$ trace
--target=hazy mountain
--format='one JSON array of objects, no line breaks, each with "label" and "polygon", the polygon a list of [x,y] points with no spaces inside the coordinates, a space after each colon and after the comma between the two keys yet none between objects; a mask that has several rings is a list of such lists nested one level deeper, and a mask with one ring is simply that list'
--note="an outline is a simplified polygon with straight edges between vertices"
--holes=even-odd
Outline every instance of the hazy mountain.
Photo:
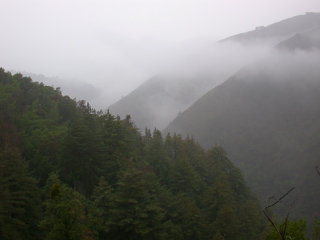
[{"label": "hazy mountain", "polygon": [[159,75],[148,80],[128,95],[108,108],[111,113],[119,115],[123,117],[128,114],[130,114],[136,125],[142,130],[146,127],[153,129],[155,127],[162,129],[173,119],[178,115],[180,111],[184,110],[207,91],[207,87],[210,86],[210,78],[202,77],[196,78],[197,82],[197,88],[194,87],[195,79],[191,79],[181,78],[173,79],[167,76]]},{"label": "hazy mountain", "polygon": [[221,83],[228,77],[247,63],[254,60],[263,55],[266,51],[264,47],[252,48],[243,47],[236,44],[221,44],[218,49],[215,45],[205,53],[193,56],[187,63],[180,66],[178,70],[170,71],[155,76],[146,81],[130,93],[109,107],[110,112],[123,118],[127,115],[130,114],[137,127],[143,131],[145,127],[152,129],[156,128],[161,130],[181,112],[188,108],[188,107],[209,90]]},{"label": "hazy mountain", "polygon": [[270,196],[280,196],[292,187],[297,187],[291,196],[298,199],[293,212],[294,216],[311,218],[318,213],[320,196],[319,189],[320,180],[313,167],[319,164],[320,127],[319,123],[320,115],[320,51],[308,41],[310,51],[301,50],[301,46],[306,46],[299,40],[311,39],[310,36],[316,36],[317,29],[312,32],[296,35],[280,44],[266,57],[242,69],[227,80],[207,93],[181,114],[165,128],[164,133],[175,132],[184,135],[190,134],[204,146],[208,148],[216,143],[223,145],[232,161],[243,170],[251,187],[263,202]]},{"label": "hazy mountain", "polygon": [[125,117],[125,115],[130,114],[133,120],[142,131],[145,127],[162,129],[171,121],[176,117],[178,113],[185,110],[194,102],[209,90],[218,85],[247,64],[251,62],[255,61],[263,56],[276,44],[298,33],[302,33],[314,28],[320,24],[320,13],[307,13],[307,14],[290,18],[263,28],[258,28],[251,32],[239,34],[207,47],[200,53],[196,53],[188,59],[188,64],[182,66],[173,76],[164,74],[149,79],[132,92],[114,104],[109,107],[111,113]]}]

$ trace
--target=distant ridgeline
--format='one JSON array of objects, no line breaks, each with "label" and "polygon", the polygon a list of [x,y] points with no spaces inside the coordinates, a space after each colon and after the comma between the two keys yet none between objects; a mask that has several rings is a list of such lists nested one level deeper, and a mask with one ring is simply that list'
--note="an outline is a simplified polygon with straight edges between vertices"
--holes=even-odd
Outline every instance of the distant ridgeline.
[{"label": "distant ridgeline", "polygon": [[255,30],[235,35],[220,41],[221,42],[233,41],[238,42],[244,44],[260,44],[272,40],[275,44],[279,42],[287,39],[293,36],[298,33],[303,33],[307,31],[311,30],[320,26],[320,13],[309,12],[304,15],[300,15],[274,23],[266,27],[262,26],[256,27]]},{"label": "distant ridgeline", "polygon": [[261,239],[266,225],[258,202],[247,186],[239,169],[232,164],[220,146],[215,146],[207,151],[191,138],[182,139],[180,135],[167,135],[164,140],[159,130],[151,131],[147,129],[144,136],[138,131],[128,115],[124,120],[107,113],[97,112],[84,101],[77,102],[61,94],[60,90],[35,82],[19,74],[12,75],[0,68],[0,239],[160,239],[231,239]]}]

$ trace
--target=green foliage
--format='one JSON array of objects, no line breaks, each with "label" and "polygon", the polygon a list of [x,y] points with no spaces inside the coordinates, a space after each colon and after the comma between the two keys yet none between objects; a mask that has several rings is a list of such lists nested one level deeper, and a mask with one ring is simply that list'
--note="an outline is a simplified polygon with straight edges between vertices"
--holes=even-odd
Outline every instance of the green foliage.
[{"label": "green foliage", "polygon": [[89,104],[82,106],[80,102],[80,110],[81,112],[76,120],[69,124],[68,132],[65,139],[63,153],[61,158],[59,167],[61,172],[62,178],[71,185],[78,191],[87,195],[91,194],[94,186],[98,183],[99,177],[104,173],[104,163],[103,161],[105,158],[103,142],[100,132],[98,118],[95,111],[91,108]]},{"label": "green foliage", "polygon": [[[305,220],[301,219],[298,220],[288,221],[286,231],[284,237],[287,240],[297,239],[301,240],[305,240],[310,239],[306,236],[307,234],[307,224]],[[268,231],[266,235],[265,240],[281,240],[281,238],[276,230],[270,224]],[[285,221],[279,225],[279,230],[282,234],[284,231],[285,225]]]},{"label": "green foliage", "polygon": [[153,136],[151,136],[150,130],[146,129],[146,136],[144,136],[144,139],[146,146],[145,148],[144,161],[150,164],[152,167],[156,175],[160,178],[163,183],[165,183],[168,181],[170,165],[169,158],[166,153],[165,150],[163,141],[161,133],[159,130],[155,129],[153,133]]},{"label": "green foliage", "polygon": [[0,239],[6,240],[13,239],[36,239],[40,236],[37,230],[37,226],[39,219],[39,200],[38,191],[35,180],[27,174],[27,164],[20,154],[17,148],[6,146],[2,150],[0,147]]},{"label": "green foliage", "polygon": [[53,184],[50,193],[50,199],[44,202],[45,208],[45,214],[44,218],[40,223],[40,227],[44,230],[45,234],[45,239],[52,240],[58,240],[85,239],[87,232],[86,221],[87,215],[86,217],[85,198],[75,191],[58,181]]},{"label": "green foliage", "polygon": [[128,169],[119,180],[117,192],[115,194],[115,202],[114,200],[115,207],[112,213],[115,235],[115,239],[165,239],[165,233],[163,229],[165,225],[164,219],[165,215],[165,211],[159,204],[157,193],[157,179],[149,175],[149,173],[144,173],[135,169]]},{"label": "green foliage", "polygon": [[316,217],[313,222],[313,226],[312,239],[315,240],[319,240],[320,238],[320,219],[317,217]]}]

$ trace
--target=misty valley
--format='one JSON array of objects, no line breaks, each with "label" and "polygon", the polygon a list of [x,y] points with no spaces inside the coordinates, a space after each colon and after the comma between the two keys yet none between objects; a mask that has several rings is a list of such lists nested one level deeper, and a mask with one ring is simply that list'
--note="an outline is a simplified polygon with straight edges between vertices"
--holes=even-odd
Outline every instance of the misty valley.
[{"label": "misty valley", "polygon": [[66,239],[207,240],[283,240],[288,239],[311,240],[320,239],[320,174],[318,167],[320,159],[320,13],[306,13],[224,39],[212,44],[211,48],[198,51],[185,63],[151,77],[108,107],[102,100],[103,91],[94,85],[15,70],[11,71],[0,67],[0,239],[6,240],[25,239]]}]

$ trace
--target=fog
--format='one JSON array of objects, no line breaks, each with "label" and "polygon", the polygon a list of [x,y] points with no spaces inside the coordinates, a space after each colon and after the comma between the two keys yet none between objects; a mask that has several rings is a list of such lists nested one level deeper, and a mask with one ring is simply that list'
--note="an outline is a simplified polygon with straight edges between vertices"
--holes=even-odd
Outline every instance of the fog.
[{"label": "fog", "polygon": [[287,85],[289,83],[292,88],[292,84],[304,86],[306,82],[310,83],[315,82],[313,83],[319,82],[320,70],[319,66],[320,60],[320,49],[317,49],[306,50],[296,49],[293,51],[284,51],[276,49],[271,50],[262,58],[257,61],[252,63],[240,70],[237,74],[237,79],[244,81],[249,83],[253,81],[266,81],[273,82]]},{"label": "fog", "polygon": [[[0,66],[7,70],[38,74],[42,74],[47,77],[62,80],[53,85],[61,85],[64,93],[70,94],[70,91],[64,90],[62,85],[67,84],[75,86],[75,80],[79,84],[85,82],[94,88],[94,97],[87,99],[95,108],[104,109],[129,93],[147,79],[159,73],[189,76],[201,71],[212,71],[211,67],[218,62],[220,74],[217,78],[221,79],[245,63],[261,56],[266,49],[256,46],[248,55],[245,48],[236,45],[216,48],[215,42],[235,34],[252,30],[259,26],[265,26],[284,19],[309,12],[320,12],[320,5],[319,1],[309,0],[256,1],[250,0],[241,1],[223,0],[212,1],[206,0],[175,1],[161,0],[150,1],[136,0],[99,1],[25,0],[2,0],[0,11]],[[88,87],[80,88],[77,94],[74,87],[72,94],[79,99],[83,97],[83,91],[91,91]]]}]

